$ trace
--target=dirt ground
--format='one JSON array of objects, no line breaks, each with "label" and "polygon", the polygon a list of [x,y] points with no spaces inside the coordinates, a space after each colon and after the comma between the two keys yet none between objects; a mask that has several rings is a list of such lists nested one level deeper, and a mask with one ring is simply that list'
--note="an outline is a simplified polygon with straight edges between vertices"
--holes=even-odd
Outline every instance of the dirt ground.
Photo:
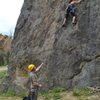
[{"label": "dirt ground", "polygon": [[1,97],[0,95],[0,100],[22,100],[22,98],[18,97]]},{"label": "dirt ground", "polygon": [[0,67],[0,72],[3,71],[7,70],[7,66],[4,66]]}]

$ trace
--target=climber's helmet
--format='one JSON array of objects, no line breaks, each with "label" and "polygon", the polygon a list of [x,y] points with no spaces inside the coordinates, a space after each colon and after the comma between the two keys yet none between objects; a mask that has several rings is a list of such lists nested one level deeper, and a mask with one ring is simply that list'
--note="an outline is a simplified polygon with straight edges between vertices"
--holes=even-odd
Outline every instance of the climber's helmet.
[{"label": "climber's helmet", "polygon": [[34,64],[30,64],[28,67],[28,70],[31,71],[35,69],[35,65]]}]

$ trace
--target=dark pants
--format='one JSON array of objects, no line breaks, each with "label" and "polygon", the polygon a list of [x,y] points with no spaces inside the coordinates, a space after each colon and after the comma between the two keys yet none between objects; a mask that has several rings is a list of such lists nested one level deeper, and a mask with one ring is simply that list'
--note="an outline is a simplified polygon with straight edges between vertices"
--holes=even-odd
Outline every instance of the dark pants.
[{"label": "dark pants", "polygon": [[31,90],[31,100],[37,100],[38,94],[38,88],[34,89],[33,90],[32,92]]},{"label": "dark pants", "polygon": [[67,19],[69,15],[72,15],[72,17],[76,16],[75,11],[73,11],[67,10],[65,15],[66,19]]}]

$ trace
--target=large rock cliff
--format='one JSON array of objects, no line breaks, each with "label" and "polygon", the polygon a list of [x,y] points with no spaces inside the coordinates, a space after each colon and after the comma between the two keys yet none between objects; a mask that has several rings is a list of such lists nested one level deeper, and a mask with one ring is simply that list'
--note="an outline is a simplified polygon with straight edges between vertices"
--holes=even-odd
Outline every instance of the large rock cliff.
[{"label": "large rock cliff", "polygon": [[[46,65],[42,68],[41,73],[43,72],[44,83],[45,88],[50,88],[55,86],[68,87],[70,88],[82,86],[82,87],[87,86],[100,86],[100,0],[86,0],[82,1],[78,6],[77,4],[77,23],[74,27],[71,22],[71,18],[69,18],[67,22],[67,26],[64,28],[61,27],[63,21],[65,10],[66,5],[64,4],[68,4],[68,0],[26,0],[23,5],[16,27],[14,37],[12,44],[12,46],[9,65],[8,66],[8,76],[7,78],[10,85],[14,83],[14,81],[18,79],[22,74],[26,68],[28,64],[33,63],[37,65],[39,65],[42,61]],[[5,81],[6,87],[9,86]],[[16,88],[15,86],[14,89]]]}]

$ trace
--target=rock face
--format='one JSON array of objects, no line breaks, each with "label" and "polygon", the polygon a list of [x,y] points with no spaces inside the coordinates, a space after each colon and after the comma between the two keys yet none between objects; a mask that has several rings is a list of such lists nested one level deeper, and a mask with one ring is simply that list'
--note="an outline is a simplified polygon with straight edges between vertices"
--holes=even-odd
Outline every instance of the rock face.
[{"label": "rock face", "polygon": [[[44,83],[45,88],[50,88],[56,86],[66,87],[70,88],[82,86],[82,87],[87,86],[100,86],[100,1],[98,0],[85,0],[80,3],[77,7],[77,23],[74,27],[71,22],[71,18],[69,18],[67,22],[67,26],[64,28],[60,27],[63,21],[65,10],[66,5],[65,7],[66,0],[26,0],[23,5],[16,27],[14,37],[12,44],[12,46],[10,58],[10,62],[8,68],[8,75],[11,81],[7,83],[13,84],[14,81],[17,80],[18,76],[21,77],[21,73],[25,70],[28,64],[33,63],[37,65],[38,65],[42,62],[46,63],[45,64],[45,67],[43,67],[40,73],[44,72],[43,73]],[[68,4],[68,0],[67,0],[67,4]]]}]

